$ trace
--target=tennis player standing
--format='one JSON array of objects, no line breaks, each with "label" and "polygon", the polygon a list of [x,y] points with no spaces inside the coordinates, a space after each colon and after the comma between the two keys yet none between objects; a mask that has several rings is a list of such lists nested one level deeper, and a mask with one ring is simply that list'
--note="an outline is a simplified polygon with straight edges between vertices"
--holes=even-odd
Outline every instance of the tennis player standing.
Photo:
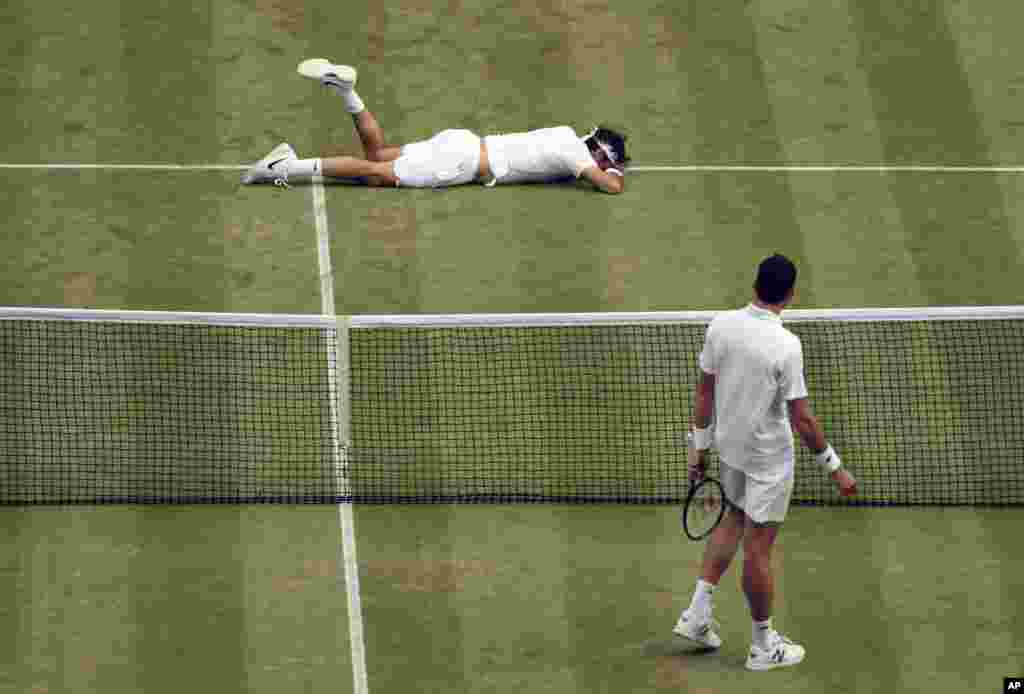
[{"label": "tennis player standing", "polygon": [[[830,474],[844,497],[856,493],[856,481],[841,465],[840,457],[826,441],[821,427],[811,410],[803,372],[802,346],[798,337],[783,327],[780,314],[793,299],[797,268],[788,258],[775,254],[760,263],[754,287],[754,301],[747,307],[717,315],[709,325],[699,361],[701,373],[695,396],[695,445],[699,454],[690,478],[702,479],[713,437],[720,453],[720,477],[727,503],[727,512],[706,545],[700,578],[688,609],[683,611],[673,632],[712,649],[722,645],[712,618],[712,596],[742,542],[744,551],[743,586],[753,618],[752,643],[745,667],[751,670],[765,670],[801,663],[806,650],[772,628],[773,579],[770,561],[772,547],[787,512],[794,483],[794,444],[792,427],[815,454],[817,463]],[[712,436],[712,411],[716,425]]]}]

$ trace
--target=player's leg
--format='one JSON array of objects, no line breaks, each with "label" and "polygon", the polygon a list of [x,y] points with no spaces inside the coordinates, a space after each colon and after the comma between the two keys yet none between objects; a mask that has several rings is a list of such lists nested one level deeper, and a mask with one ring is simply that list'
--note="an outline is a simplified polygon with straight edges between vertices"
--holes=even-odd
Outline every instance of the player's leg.
[{"label": "player's leg", "polygon": [[[373,185],[395,185],[394,170],[389,163],[401,157],[401,146],[384,144],[384,135],[373,114],[365,109],[351,117],[367,156],[364,161],[353,157],[335,157],[322,159],[300,159],[289,163],[288,175],[290,180],[298,180],[315,176],[329,176],[337,178],[353,178],[366,179],[359,181]],[[368,163],[384,163],[387,167],[366,167]],[[352,174],[353,170],[361,173]]]},{"label": "player's leg", "polygon": [[396,186],[398,179],[394,172],[394,165],[389,161],[372,161],[343,156],[337,157],[325,158],[321,160],[321,170],[323,176],[334,178],[352,179],[370,186]]},{"label": "player's leg", "polygon": [[352,114],[353,121],[367,160],[383,162],[393,161],[401,155],[401,146],[385,144],[384,134],[374,114],[365,109],[358,113]]},{"label": "player's leg", "polygon": [[770,621],[774,587],[774,579],[770,564],[771,550],[779,529],[779,523],[758,523],[747,517],[746,521],[747,525],[744,543],[743,588],[755,623],[765,623]]},{"label": "player's leg", "polygon": [[401,146],[386,145],[383,132],[375,116],[366,108],[365,104],[355,89],[357,78],[357,71],[352,66],[326,64],[321,67],[319,73],[313,70],[311,74],[319,74],[320,83],[342,98],[345,109],[352,117],[355,128],[362,144],[366,159],[370,161],[392,161],[401,155]]},{"label": "player's leg", "polygon": [[366,160],[350,157],[316,158],[299,159],[290,145],[283,143],[242,175],[242,183],[271,183],[287,186],[289,182],[308,180],[317,176],[350,179],[355,182],[378,186],[393,186],[398,182],[391,163],[401,155],[402,147],[385,145],[383,133],[376,119],[354,89],[357,76],[355,68],[343,65],[335,65],[324,59],[310,59],[300,64],[297,71],[304,76],[318,81],[341,97],[347,111],[351,114],[366,155]]},{"label": "player's leg", "polygon": [[712,531],[704,552],[701,579],[708,585],[717,586],[721,578],[727,570],[736,554],[745,531],[746,517],[743,511],[746,495],[746,476],[743,472],[721,462],[719,476],[723,489],[726,506],[726,513],[717,527]]},{"label": "player's leg", "polygon": [[286,187],[292,183],[307,182],[319,176],[331,178],[347,179],[354,183],[375,186],[395,186],[398,181],[392,162],[384,161],[379,162],[345,156],[339,157],[299,159],[292,148],[283,142],[263,159],[251,167],[242,177],[242,183],[272,183]]},{"label": "player's leg", "polygon": [[697,582],[690,604],[681,614],[672,632],[710,648],[718,648],[722,642],[716,631],[717,627],[713,620],[713,595],[723,574],[724,574],[736,553],[744,533],[744,519],[742,511],[730,507],[725,514],[720,523],[712,532],[705,547],[701,575]]},{"label": "player's leg", "polygon": [[712,532],[705,547],[702,563],[701,575],[697,582],[689,607],[683,611],[675,627],[674,632],[709,647],[716,647],[722,643],[712,627],[713,595],[736,554],[745,531],[745,516],[741,508],[745,493],[745,475],[723,463],[720,467],[720,477],[726,501],[726,512],[720,523]]},{"label": "player's leg", "polygon": [[773,628],[771,619],[775,586],[771,562],[772,553],[779,530],[787,512],[793,485],[793,476],[791,472],[788,477],[776,482],[768,483],[749,480],[745,510],[747,516],[743,542],[744,560],[742,584],[752,616],[752,643],[746,667],[752,670],[765,670],[800,663],[806,653],[803,647],[792,642]]}]

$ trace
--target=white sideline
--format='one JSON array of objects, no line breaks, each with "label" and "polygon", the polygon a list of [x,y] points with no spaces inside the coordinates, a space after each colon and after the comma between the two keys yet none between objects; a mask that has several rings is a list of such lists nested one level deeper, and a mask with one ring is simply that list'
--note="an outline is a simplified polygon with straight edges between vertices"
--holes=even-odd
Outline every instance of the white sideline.
[{"label": "white sideline", "polygon": [[[339,520],[342,537],[340,548],[346,592],[354,690],[354,694],[368,694],[368,684],[356,545],[354,529],[354,516],[351,502],[339,503]],[[347,489],[347,448],[348,444],[347,407],[341,413],[338,406],[339,368],[348,370],[347,354],[340,355],[342,363],[339,367],[338,346],[346,350],[348,341],[340,334],[346,328],[335,325],[337,339],[332,343],[328,343],[329,393],[334,462],[343,486]],[[335,304],[329,233],[324,186],[319,176],[312,181],[311,190],[317,239],[322,313],[325,318],[335,319]],[[347,378],[342,380],[342,388],[347,386]]]},{"label": "white sideline", "polygon": [[167,164],[155,163],[121,164],[73,163],[32,163],[28,164],[6,163],[0,163],[0,169],[58,170],[143,170],[166,171],[243,171],[249,169],[248,165],[189,164]]},{"label": "white sideline", "polygon": [[707,173],[722,172],[753,173],[1020,173],[1024,172],[1024,165],[1019,166],[1009,165],[976,166],[972,165],[887,165],[883,164],[861,165],[749,165],[745,164],[725,165],[690,165],[679,164],[675,165],[641,165],[628,167],[627,172],[666,172]]},{"label": "white sideline", "polygon": [[[1024,173],[1024,165],[965,165],[885,164],[837,165],[823,164],[662,164],[658,165],[638,165],[627,167],[629,173],[662,172],[697,173],[923,173]],[[162,171],[245,171],[250,165],[238,164],[174,164],[152,163],[122,164],[82,163],[0,163],[0,169],[47,170],[111,170]]]}]

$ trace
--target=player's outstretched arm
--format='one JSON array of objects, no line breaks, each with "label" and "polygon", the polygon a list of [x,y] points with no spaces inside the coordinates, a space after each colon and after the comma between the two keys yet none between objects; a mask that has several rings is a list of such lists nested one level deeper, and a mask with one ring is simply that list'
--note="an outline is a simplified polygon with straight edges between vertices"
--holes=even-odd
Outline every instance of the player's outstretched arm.
[{"label": "player's outstretched arm", "polygon": [[707,454],[711,444],[711,425],[714,402],[715,376],[702,370],[694,395],[694,412],[693,435],[694,458],[691,462],[690,479],[695,481],[703,478],[704,473],[707,463]]},{"label": "player's outstretched arm", "polygon": [[592,183],[599,190],[611,194],[619,194],[624,192],[624,177],[620,172],[618,175],[603,170],[597,166],[591,166],[582,170],[580,177],[585,179]]},{"label": "player's outstretched arm", "polygon": [[791,423],[803,442],[816,455],[816,460],[821,467],[830,473],[833,480],[837,483],[840,493],[844,496],[849,496],[856,493],[856,481],[850,472],[844,468],[838,455],[826,441],[823,429],[811,410],[807,397],[787,401]]}]

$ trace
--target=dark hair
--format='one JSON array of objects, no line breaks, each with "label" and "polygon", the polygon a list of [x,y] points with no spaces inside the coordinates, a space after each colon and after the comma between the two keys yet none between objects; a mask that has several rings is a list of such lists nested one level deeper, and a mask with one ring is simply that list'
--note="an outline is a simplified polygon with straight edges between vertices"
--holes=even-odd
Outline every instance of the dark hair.
[{"label": "dark hair", "polygon": [[597,127],[593,133],[585,139],[589,147],[597,146],[590,141],[594,140],[608,146],[615,155],[615,164],[618,166],[624,166],[629,163],[630,159],[627,154],[625,144],[628,137],[604,125]]},{"label": "dark hair", "polygon": [[763,302],[770,304],[778,304],[785,300],[795,285],[797,270],[793,262],[783,255],[775,254],[763,260],[758,267],[757,277],[754,286],[757,297]]}]

